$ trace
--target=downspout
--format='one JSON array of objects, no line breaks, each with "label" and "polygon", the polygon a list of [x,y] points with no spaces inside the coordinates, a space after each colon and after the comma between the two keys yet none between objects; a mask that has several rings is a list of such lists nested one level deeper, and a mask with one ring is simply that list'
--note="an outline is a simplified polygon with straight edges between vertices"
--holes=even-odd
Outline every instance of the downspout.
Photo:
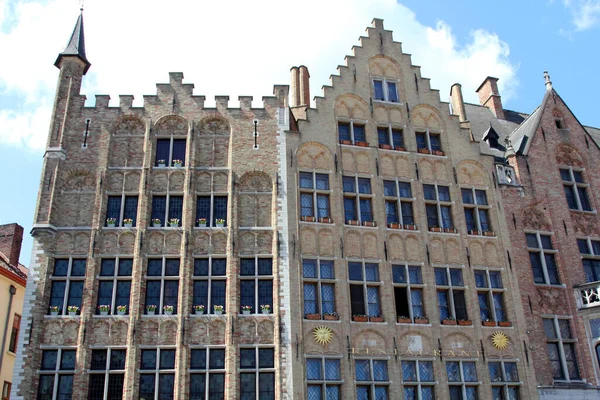
[{"label": "downspout", "polygon": [[14,296],[17,290],[15,286],[11,285],[9,289],[10,296],[8,304],[6,321],[3,334],[2,341],[2,345],[0,349],[0,373],[2,366],[3,359],[5,352],[5,348],[8,330],[11,312],[12,310],[12,304]]}]

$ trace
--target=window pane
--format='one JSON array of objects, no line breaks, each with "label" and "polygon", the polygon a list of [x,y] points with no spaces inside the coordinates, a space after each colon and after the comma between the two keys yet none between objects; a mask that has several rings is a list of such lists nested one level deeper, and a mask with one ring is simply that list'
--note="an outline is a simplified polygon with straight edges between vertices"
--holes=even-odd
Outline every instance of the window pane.
[{"label": "window pane", "polygon": [[333,279],[335,278],[334,274],[334,270],[333,261],[325,260],[321,260],[320,263],[320,268],[321,278],[324,279]]},{"label": "window pane", "polygon": [[506,381],[511,382],[518,382],[519,380],[517,366],[517,364],[513,362],[505,362],[504,365],[506,380]]},{"label": "window pane", "polygon": [[321,284],[322,313],[331,313],[335,312],[335,293],[333,284]]},{"label": "window pane", "polygon": [[123,218],[126,219],[132,219],[133,221],[133,226],[136,226],[137,222],[137,217],[138,197],[136,196],[128,196],[125,198],[124,213]]},{"label": "window pane", "polygon": [[426,211],[428,227],[440,227],[440,223],[438,217],[437,206],[432,204],[426,204]]},{"label": "window pane", "polygon": [[419,373],[420,381],[423,382],[433,382],[434,380],[433,363],[430,361],[419,361]]},{"label": "window pane", "polygon": [[96,374],[91,374],[89,381],[89,388],[87,400],[104,400],[104,396],[105,376],[103,373],[102,375]]},{"label": "window pane", "polygon": [[212,276],[225,276],[226,274],[227,260],[225,259],[221,259],[213,258],[211,263],[212,268],[211,273]]},{"label": "window pane", "polygon": [[402,364],[402,378],[404,381],[413,382],[417,381],[416,362],[414,361],[403,361]]},{"label": "window pane", "polygon": [[398,102],[398,96],[396,88],[396,84],[393,82],[389,82],[388,80],[387,84],[388,90],[388,101],[393,102]]},{"label": "window pane", "polygon": [[414,225],[413,212],[412,203],[410,202],[401,202],[402,219],[404,224],[410,225]]},{"label": "window pane", "polygon": [[490,284],[492,288],[501,288],[503,287],[502,283],[501,274],[500,272],[491,272],[489,273],[490,279]]},{"label": "window pane", "polygon": [[346,222],[352,220],[357,220],[356,212],[355,205],[356,207],[355,198],[344,198],[344,208],[345,218]]},{"label": "window pane", "polygon": [[354,139],[355,143],[360,141],[362,142],[366,141],[365,133],[365,129],[364,126],[355,124],[353,126]]},{"label": "window pane", "polygon": [[406,182],[398,182],[398,185],[400,193],[400,197],[405,198],[412,198],[412,194],[411,187],[410,183]]},{"label": "window pane", "polygon": [[378,80],[374,80],[373,82],[374,90],[374,99],[377,100],[384,100],[383,81]]},{"label": "window pane", "polygon": [[476,287],[480,288],[484,288],[488,287],[487,282],[487,277],[485,272],[483,271],[475,271],[474,276],[475,274],[475,279]]},{"label": "window pane", "polygon": [[351,311],[352,315],[362,315],[366,314],[365,309],[364,297],[363,286],[361,285],[350,285],[350,289]]},{"label": "window pane", "polygon": [[430,134],[430,138],[431,150],[441,150],[441,146],[440,137],[439,135]]},{"label": "window pane", "polygon": [[58,382],[57,400],[68,400],[72,398],[73,388],[73,375],[59,375]]},{"label": "window pane", "polygon": [[[114,218],[118,227],[121,221],[121,196],[108,196],[107,203],[107,209],[106,216],[107,220],[110,218]],[[108,221],[106,221],[106,225],[108,225]]]},{"label": "window pane", "polygon": [[316,185],[316,189],[319,190],[329,190],[329,175],[325,174],[321,174],[317,173],[318,174],[315,174]]},{"label": "window pane", "polygon": [[54,375],[41,375],[39,380],[38,395],[38,400],[52,400],[54,384]]},{"label": "window pane", "polygon": [[434,269],[435,273],[435,277],[436,285],[440,285],[447,286],[448,284],[448,280],[446,270],[445,268],[436,268]]},{"label": "window pane", "polygon": [[163,306],[169,306],[167,305],[173,306],[173,313],[177,315],[178,307],[178,280],[171,281],[164,281],[164,287]]},{"label": "window pane", "polygon": [[44,350],[42,354],[41,370],[55,370],[56,368],[57,359],[58,355],[58,351],[56,350]]},{"label": "window pane", "polygon": [[[112,302],[113,288],[113,281],[100,281],[98,288],[98,298],[97,302],[98,306],[102,305],[106,305],[113,306]],[[99,314],[100,312],[99,308],[96,309],[96,314]],[[115,307],[111,307],[111,311],[112,309]]]},{"label": "window pane", "polygon": [[255,286],[255,280],[241,280],[240,283],[240,302],[241,306],[248,305],[252,306],[252,310],[256,313]]},{"label": "window pane", "polygon": [[67,306],[76,306],[81,308],[82,302],[84,283],[83,281],[71,281],[69,289],[69,294],[67,302]]},{"label": "window pane", "polygon": [[591,254],[590,249],[588,245],[588,243],[586,239],[577,239],[578,247],[581,254]]},{"label": "window pane", "polygon": [[322,378],[321,363],[321,359],[307,359],[306,362],[306,369],[307,379],[310,380],[321,380]]},{"label": "window pane", "polygon": [[377,129],[378,139],[379,145],[385,144],[389,145],[390,143],[389,136],[389,132],[387,127],[383,128],[384,127],[378,127]]},{"label": "window pane", "polygon": [[153,373],[152,375],[146,374],[142,374],[140,377],[140,399],[154,399],[155,395],[155,376]]},{"label": "window pane", "polygon": [[479,205],[488,205],[486,192],[483,190],[475,190],[475,193],[478,206]]},{"label": "window pane", "polygon": [[198,196],[196,206],[196,219],[205,218],[208,226],[211,226],[212,220],[211,222],[210,209],[210,196]]},{"label": "window pane", "polygon": [[190,362],[190,369],[206,369],[206,349],[192,349],[191,351]]},{"label": "window pane", "polygon": [[438,186],[438,192],[439,200],[442,201],[451,201],[450,196],[449,187],[443,186]]},{"label": "window pane", "polygon": [[120,259],[119,262],[118,276],[132,276],[133,261],[132,259]]},{"label": "window pane", "polygon": [[568,169],[560,169],[560,171],[561,179],[564,181],[571,182],[572,180]]},{"label": "window pane", "polygon": [[190,374],[190,391],[189,395],[191,400],[205,400],[205,374]]},{"label": "window pane", "polygon": [[166,196],[153,196],[152,201],[152,206],[151,219],[153,220],[157,219],[161,221],[162,226],[166,226],[167,221],[166,220]]},{"label": "window pane", "polygon": [[427,200],[437,200],[436,194],[435,187],[434,185],[428,185],[424,184],[423,186],[424,194],[424,198]]},{"label": "window pane", "polygon": [[338,122],[338,128],[339,140],[351,140],[350,135],[350,125],[347,123]]},{"label": "window pane", "polygon": [[225,350],[223,349],[210,349],[209,360],[209,368],[212,369],[224,369],[225,367]]},{"label": "window pane", "polygon": [[304,261],[303,259],[303,277],[306,278],[317,278],[317,275],[316,260],[305,259]]},{"label": "window pane", "polygon": [[258,289],[259,290],[258,295],[258,305],[269,305],[272,309],[273,303],[273,299],[272,280],[259,280]]},{"label": "window pane", "polygon": [[396,190],[396,182],[392,181],[384,181],[384,195],[387,196],[392,196],[397,197]]},{"label": "window pane", "polygon": [[73,259],[72,262],[71,276],[81,277],[85,276],[86,268],[86,260],[84,259]]},{"label": "window pane", "polygon": [[169,400],[173,399],[174,389],[174,374],[159,374],[159,398],[162,400]]},{"label": "window pane", "polygon": [[383,360],[373,360],[373,377],[374,381],[386,381],[388,380],[388,376],[387,361]]},{"label": "window pane", "polygon": [[541,262],[540,257],[540,253],[532,252],[529,253],[530,257],[530,260],[535,283],[541,283],[541,284],[545,283],[545,279]]},{"label": "window pane", "polygon": [[93,370],[106,370],[107,364],[107,350],[92,350],[92,353],[90,369]]},{"label": "window pane", "polygon": [[386,221],[388,224],[393,223],[399,223],[399,219],[397,207],[397,202],[395,201],[387,201],[385,202],[386,212]]},{"label": "window pane", "polygon": [[359,178],[358,181],[359,193],[370,194],[371,192],[371,188],[370,179],[366,178]]},{"label": "window pane", "polygon": [[361,220],[364,221],[373,221],[373,218],[371,206],[371,200],[369,199],[362,199],[361,197],[360,202],[360,210]]},{"label": "window pane", "polygon": [[258,261],[258,275],[272,275],[272,259],[270,258],[259,258]]},{"label": "window pane", "polygon": [[451,207],[449,206],[440,206],[440,208],[442,219],[442,227],[445,228],[453,228],[453,224],[451,212]]},{"label": "window pane", "polygon": [[217,219],[224,219],[224,226],[227,226],[227,196],[214,196],[213,201],[214,204],[213,221],[211,221],[211,227],[213,222],[216,224]]},{"label": "window pane", "polygon": [[365,280],[368,281],[375,282],[379,281],[378,270],[378,264],[366,263],[365,264]]},{"label": "window pane", "polygon": [[256,270],[255,267],[255,260],[252,258],[243,258],[245,259],[241,259],[241,268],[240,275],[247,276],[251,275],[255,275]]},{"label": "window pane", "polygon": [[325,379],[328,380],[341,380],[340,369],[340,360],[338,359],[326,359],[325,362]]},{"label": "window pane", "polygon": [[253,348],[241,348],[240,351],[240,368],[256,368],[256,356],[255,349]]},{"label": "window pane", "polygon": [[313,178],[312,173],[304,172],[300,172],[299,176],[300,182],[300,187],[303,188],[313,189]]},{"label": "window pane", "polygon": [[348,262],[349,272],[349,279],[352,280],[363,280],[362,269],[362,263],[356,262]]},{"label": "window pane", "polygon": [[475,363],[473,362],[463,362],[463,369],[464,381],[469,382],[473,382],[477,381],[477,376]]},{"label": "window pane", "polygon": [[[125,315],[129,313],[130,297],[131,285],[131,281],[117,281],[117,287],[115,301],[115,306],[124,306],[126,307]],[[116,307],[112,308],[113,313],[117,311]]]},{"label": "window pane", "polygon": [[178,259],[166,259],[165,268],[165,276],[178,276],[179,274],[180,260]]},{"label": "window pane", "polygon": [[547,235],[540,235],[541,242],[544,249],[553,249],[552,244],[551,236]]},{"label": "window pane", "polygon": [[274,373],[270,372],[267,373],[263,372],[259,374],[259,400],[274,400],[275,396],[274,395]]},{"label": "window pane", "polygon": [[474,204],[474,200],[472,190],[470,189],[461,189],[463,203],[468,204]]},{"label": "window pane", "polygon": [[178,160],[182,161],[184,166],[185,164],[186,159],[185,155],[186,141],[185,139],[174,139],[173,142],[173,147],[172,160],[170,161]]},{"label": "window pane", "polygon": [[370,371],[370,367],[369,360],[356,360],[355,365],[355,377],[357,381],[369,381],[371,380]]},{"label": "window pane", "polygon": [[461,380],[460,376],[459,363],[457,362],[447,362],[446,365],[447,377],[449,382],[460,382]]},{"label": "window pane", "polygon": [[404,266],[394,266],[392,267],[393,277],[393,282],[396,283],[407,283],[405,268]]},{"label": "window pane", "polygon": [[537,240],[537,236],[535,234],[531,234],[527,233],[526,236],[527,246],[531,248],[539,248],[539,245]]},{"label": "window pane", "polygon": [[462,274],[462,270],[459,269],[451,268],[450,271],[451,282],[452,286],[464,286],[463,278]]},{"label": "window pane", "polygon": [[370,316],[380,316],[381,312],[379,302],[379,287],[367,287],[368,314]]},{"label": "window pane", "polygon": [[545,334],[548,339],[556,339],[557,337],[556,331],[554,323],[554,319],[543,319],[543,325]]},{"label": "window pane", "polygon": [[425,133],[421,132],[416,132],[416,138],[417,148],[420,149],[428,149]]},{"label": "window pane", "polygon": [[502,382],[503,380],[502,374],[501,363],[499,362],[490,362],[489,361],[488,366],[490,377],[490,379],[492,383],[497,382]]},{"label": "window pane", "polygon": [[170,220],[174,218],[178,219],[181,224],[182,219],[183,197],[184,196],[171,196],[169,200],[169,214],[168,219]]},{"label": "window pane", "polygon": [[408,267],[409,275],[409,280],[411,284],[422,284],[423,282],[422,283],[421,267],[417,266],[410,266]]},{"label": "window pane", "polygon": [[160,351],[160,369],[174,369],[175,367],[175,350],[164,350],[164,349]]},{"label": "window pane", "polygon": [[225,379],[224,374],[210,374],[209,379],[209,391],[210,395],[209,400],[224,400],[225,384]]},{"label": "window pane", "polygon": [[259,362],[259,368],[274,368],[274,349],[272,348],[259,348],[258,350]]},{"label": "window pane", "polygon": [[583,175],[581,171],[573,171],[573,176],[575,180],[575,182],[580,183],[584,183]]},{"label": "window pane", "polygon": [[586,188],[582,187],[578,187],[577,189],[582,210],[588,211],[592,210],[590,202],[588,197]]}]

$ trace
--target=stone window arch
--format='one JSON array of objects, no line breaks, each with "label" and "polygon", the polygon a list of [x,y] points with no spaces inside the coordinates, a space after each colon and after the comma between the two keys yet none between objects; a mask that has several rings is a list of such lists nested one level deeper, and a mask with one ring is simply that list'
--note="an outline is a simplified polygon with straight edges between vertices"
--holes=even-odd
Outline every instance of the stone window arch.
[{"label": "stone window arch", "polygon": [[272,180],[265,172],[250,172],[243,175],[239,182],[239,196],[238,205],[239,227],[272,227],[272,199],[273,185]]},{"label": "stone window arch", "polygon": [[231,127],[228,121],[224,118],[220,116],[211,116],[203,119],[195,126],[198,133],[195,146],[195,165],[201,167],[228,167],[228,160],[231,132]]}]

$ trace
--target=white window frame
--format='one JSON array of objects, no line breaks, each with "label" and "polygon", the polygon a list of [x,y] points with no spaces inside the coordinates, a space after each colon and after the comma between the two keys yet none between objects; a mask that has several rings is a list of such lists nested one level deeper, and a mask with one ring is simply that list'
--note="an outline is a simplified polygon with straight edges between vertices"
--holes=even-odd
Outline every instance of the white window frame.
[{"label": "white window frame", "polygon": [[[575,209],[569,207],[570,210],[586,212],[594,212],[594,210],[588,188],[590,187],[590,183],[580,183],[575,180],[574,172],[579,172],[584,179],[585,169],[583,168],[575,168],[571,166],[559,166],[559,175],[561,170],[569,171],[568,172],[571,180],[567,181],[563,180],[561,175],[561,180],[563,187],[568,187],[572,188],[577,206],[577,208]],[[590,206],[590,210],[584,210],[582,204],[579,193],[578,189],[583,189],[586,193],[588,198],[588,202]]]},{"label": "white window frame", "polygon": [[[63,281],[65,282],[65,290],[63,296],[63,303],[62,307],[59,311],[59,316],[69,315],[67,309],[71,282],[75,281],[79,281],[84,282],[84,292],[85,290],[85,281],[87,274],[88,261],[86,255],[78,256],[57,256],[53,259],[54,263],[54,269],[56,266],[56,260],[64,260],[68,259],[68,267],[66,276],[55,276],[54,274],[50,274],[49,279],[51,284],[50,291],[50,295],[52,292],[52,287],[54,282]],[[76,260],[85,260],[86,264],[86,273],[82,276],[71,277],[73,261]],[[51,314],[49,310],[50,305],[49,303],[47,315]]]},{"label": "white window frame", "polygon": [[[320,314],[322,319],[323,313],[322,285],[328,285],[333,286],[334,294],[335,296],[336,290],[335,265],[335,259],[331,258],[314,258],[304,257],[302,260],[302,276],[303,288],[305,284],[312,284],[316,285],[317,294],[316,305],[318,314]],[[304,277],[304,261],[307,260],[315,261],[316,265],[317,278]],[[330,261],[333,265],[334,278],[325,278],[321,277],[321,261]],[[304,308],[305,301],[304,296],[304,290],[303,290],[302,307],[302,314],[305,315]],[[334,298],[334,313],[337,313],[337,305]]]},{"label": "white window frame", "polygon": [[[403,375],[402,365],[400,366],[400,370],[402,385],[402,390],[406,387],[413,387],[417,388],[417,395],[416,399],[420,400],[422,399],[422,395],[421,391],[422,387],[430,387],[435,395],[435,387],[437,383],[435,379],[435,366],[434,368],[435,360],[433,359],[406,359],[402,358],[401,363],[402,364],[406,362],[415,363],[417,381],[405,381]],[[425,362],[432,363],[432,370],[434,374],[434,381],[421,381],[419,364]]]},{"label": "white window frame", "polygon": [[[298,186],[299,195],[298,202],[300,210],[300,216],[302,221],[306,221],[302,213],[302,207],[301,198],[303,194],[311,194],[313,203],[312,210],[312,217],[314,217],[317,223],[321,217],[319,217],[318,196],[326,196],[328,204],[328,216],[325,218],[331,218],[331,192],[330,175],[329,171],[325,172],[320,172],[313,170],[299,170],[298,175]],[[301,187],[301,181],[300,174],[311,174],[313,188],[305,188]],[[328,189],[317,189],[317,184],[316,175],[322,175],[327,177]]]},{"label": "white window frame", "polygon": [[[72,351],[77,351],[77,347],[42,347],[42,356],[41,360],[43,360],[43,351],[57,351],[57,355],[56,362],[54,370],[41,370],[41,363],[38,372],[38,376],[53,376],[53,389],[52,398],[53,400],[57,399],[58,391],[59,380],[61,376],[73,375],[73,385],[71,389],[73,394],[75,390],[75,375],[77,367],[77,362],[73,370],[61,370],[60,367],[62,360],[62,354],[63,350]],[[37,393],[39,397],[39,381],[38,383]]]},{"label": "white window frame", "polygon": [[[343,199],[350,198],[354,199],[354,207],[357,219],[360,226],[364,226],[366,222],[372,222],[376,223],[375,219],[375,212],[373,206],[373,197],[374,199],[372,176],[367,177],[355,175],[342,175],[342,191]],[[362,219],[362,212],[360,204],[360,201],[368,199],[371,205],[371,215],[373,219],[369,221]],[[344,178],[354,179],[354,192],[344,192],[343,183]],[[368,179],[370,191],[369,193],[361,193],[359,187],[359,179]],[[345,217],[345,204],[342,203],[344,215],[344,224],[348,226],[348,221]]]},{"label": "white window frame", "polygon": [[[117,307],[120,304],[116,304],[117,286],[117,282],[124,282],[128,281],[133,285],[133,269],[134,255],[126,256],[120,255],[122,256],[108,257],[102,257],[100,260],[100,268],[95,278],[99,281],[113,281],[113,290],[110,308],[109,315],[118,315]],[[104,275],[106,276],[101,275],[102,261],[105,260],[114,260],[115,264],[114,274],[112,276]],[[120,263],[121,259],[132,260],[132,274],[124,276],[119,275]],[[129,295],[130,299],[125,315],[129,315],[131,306],[131,286]],[[100,305],[97,300],[97,304],[96,311]],[[100,315],[95,313],[94,318]]]},{"label": "white window frame", "polygon": [[[491,320],[497,322],[501,322],[496,313],[496,308],[493,297],[494,294],[502,294],[503,309],[506,317],[508,318],[508,310],[506,306],[505,297],[506,288],[504,286],[503,278],[500,270],[496,270],[482,269],[478,268],[474,270],[474,274],[480,272],[485,273],[485,277],[487,286],[485,287],[478,287],[476,283],[475,285],[478,296],[481,293],[485,293],[487,297],[488,307],[490,311]],[[490,273],[497,274],[499,275],[502,286],[501,288],[493,288],[491,284]]]},{"label": "white window frame", "polygon": [[[547,249],[543,248],[543,244],[541,240],[541,236],[549,236],[551,243],[553,234],[549,232],[531,231],[525,231],[525,235],[530,234],[536,235],[536,239],[539,247],[535,248],[529,247],[526,240],[527,247],[528,253],[537,253],[541,263],[544,276],[544,283],[539,283],[535,282],[535,275],[534,278],[534,284],[537,285],[563,286],[560,280],[560,275],[556,255],[559,251],[553,248],[551,249]],[[553,254],[554,260],[556,266],[558,279],[558,283],[550,283],[550,279],[546,262],[544,255],[546,254]],[[533,273],[533,265],[532,268]]]},{"label": "white window frame", "polygon": [[[140,346],[140,358],[138,371],[138,397],[139,395],[140,387],[139,383],[142,375],[154,375],[155,377],[154,400],[160,400],[159,395],[160,395],[159,388],[160,374],[170,374],[174,375],[174,393],[177,389],[177,356],[178,358],[177,349],[175,346],[144,347]],[[142,369],[141,366],[141,361],[142,363],[141,354],[141,350],[154,350],[156,354],[156,370]],[[162,350],[175,350],[175,369],[160,369],[160,358]]]},{"label": "white window frame", "polygon": [[[147,295],[147,285],[148,281],[161,281],[160,303],[157,307],[157,315],[165,314],[163,309],[165,292],[164,291],[165,281],[178,281],[178,303],[181,296],[180,278],[183,270],[180,257],[163,256],[161,257],[148,257],[146,260],[145,277],[144,275],[146,286],[146,297]],[[179,260],[179,275],[175,276],[165,275],[166,265],[166,259],[175,259]],[[148,265],[150,260],[162,260],[162,266],[161,275],[151,276],[148,275]],[[178,304],[176,304],[174,310],[173,315],[177,315],[182,311]],[[143,314],[147,316],[147,310],[143,310]],[[144,298],[144,308],[145,306],[146,298]]]},{"label": "white window frame", "polygon": [[[104,384],[103,394],[103,399],[106,400],[108,396],[109,382],[110,375],[121,375],[125,376],[126,369],[118,370],[110,368],[112,351],[115,350],[126,350],[126,358],[127,356],[127,347],[110,346],[108,347],[97,348],[95,347],[91,347],[91,350],[106,350],[107,356],[106,366],[105,370],[97,370],[91,368],[87,370],[89,376],[88,379],[88,385],[91,379],[91,375],[104,375],[105,379]],[[124,379],[124,388],[126,384]],[[91,354],[90,359],[91,361]]]},{"label": "white window frame", "polygon": [[[467,229],[467,235],[483,235],[483,232],[491,232],[494,234],[493,228],[488,231],[484,231],[482,228],[479,211],[484,209],[487,214],[488,222],[489,227],[492,228],[491,218],[490,218],[492,206],[490,204],[488,197],[487,188],[465,187],[460,187],[461,195],[461,200],[463,204],[463,209],[470,209],[474,210],[474,217],[476,228],[477,233],[471,233],[471,230]],[[473,199],[473,203],[465,203],[462,199],[462,191],[464,190],[471,191],[471,195]],[[476,195],[476,191],[482,191],[485,195],[487,204],[479,204]],[[466,215],[465,218],[466,221]]]},{"label": "white window frame", "polygon": [[[422,266],[413,264],[403,263],[392,263],[392,273],[395,267],[403,268],[407,283],[403,283],[395,282],[392,275],[392,284],[394,289],[394,301],[396,293],[395,288],[406,288],[407,301],[409,309],[409,313],[408,317],[414,322],[414,318],[426,318],[424,289],[427,285],[423,283]],[[413,289],[420,290],[423,302],[422,306],[423,308],[423,315],[416,315],[413,308],[412,297],[411,293]],[[414,283],[410,281],[409,267],[418,267],[421,275],[421,283]],[[395,309],[397,315],[399,318],[398,310]]]},{"label": "white window frame", "polygon": [[[190,377],[188,385],[188,396],[191,391],[191,374],[204,374],[205,378],[205,400],[209,400],[211,395],[210,388],[210,375],[215,374],[222,374],[224,377],[224,382],[226,375],[226,368],[220,369],[210,369],[210,352],[213,350],[221,350],[225,351],[225,363],[226,361],[226,348],[222,346],[212,346],[190,346],[190,364],[189,362],[190,367],[188,372]],[[206,352],[205,356],[206,358],[205,362],[206,368],[204,369],[194,369],[190,366],[192,365],[191,360],[192,350],[200,350],[205,348]],[[224,391],[228,387],[225,383]]]},{"label": "white window frame", "polygon": [[354,146],[357,141],[354,135],[354,125],[358,125],[363,127],[365,134],[365,142],[367,139],[367,120],[351,119],[341,118],[336,121],[337,135],[338,142],[342,141],[339,136],[339,125],[340,123],[349,125],[350,131],[350,139]]},{"label": "white window frame", "polygon": [[[384,102],[394,104],[402,104],[399,93],[398,88],[399,82],[397,79],[393,79],[384,77],[376,76],[372,76],[373,101],[380,102]],[[382,83],[383,99],[375,99],[375,81],[378,81]],[[389,100],[389,85],[390,83],[395,85],[395,88],[397,101]]]},{"label": "white window frame", "polygon": [[[210,303],[205,305],[205,310],[206,314],[214,314],[214,304],[212,304],[212,281],[225,281],[225,287],[227,291],[227,270],[228,265],[226,256],[209,255],[205,257],[194,257],[194,268],[196,260],[203,259],[208,259],[208,275],[205,276],[201,275],[195,275],[192,269],[192,282],[201,281],[207,281],[207,302]],[[212,275],[212,265],[213,259],[226,260],[226,275]],[[194,286],[192,283],[192,300],[194,297]],[[226,312],[226,305],[222,304],[224,312]],[[195,307],[195,304],[191,305]]]},{"label": "white window frame", "polygon": [[[241,281],[254,281],[254,303],[250,312],[252,314],[260,314],[259,309],[261,305],[259,299],[259,281],[270,281],[272,286],[272,291],[273,299],[272,297],[273,309],[275,304],[275,297],[276,293],[274,289],[274,281],[275,277],[274,273],[275,265],[273,255],[262,254],[249,257],[243,256],[239,256],[240,268],[238,277],[240,282],[240,288],[241,286]],[[242,259],[254,259],[254,275],[241,275],[241,265]],[[259,266],[258,259],[270,259],[272,264],[272,271],[271,275],[259,275]],[[241,307],[247,304],[240,304],[239,314],[242,314]],[[270,312],[273,313],[274,309]],[[241,302],[241,295],[240,300]]]},{"label": "white window frame", "polygon": [[[573,334],[572,318],[554,315],[542,315],[542,326],[544,320],[551,320],[553,323],[555,332],[557,337],[555,338],[548,338],[546,332],[544,332],[546,337],[546,344],[551,343],[557,344],[562,372],[565,379],[557,379],[553,378],[554,382],[582,382],[580,363],[577,354],[577,346],[578,340]],[[572,379],[569,377],[569,373],[564,347],[565,343],[573,346],[573,349],[577,371],[580,377],[579,379]],[[560,330],[559,320],[563,320],[568,322],[569,330],[571,334],[572,338],[562,338],[562,333]],[[548,352],[547,348],[545,352]]]}]

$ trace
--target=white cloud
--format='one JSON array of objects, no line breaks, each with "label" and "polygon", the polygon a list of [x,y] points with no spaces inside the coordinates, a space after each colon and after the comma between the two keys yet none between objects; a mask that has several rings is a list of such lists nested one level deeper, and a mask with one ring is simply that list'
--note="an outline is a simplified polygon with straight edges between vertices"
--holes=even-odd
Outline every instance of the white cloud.
[{"label": "white cloud", "polygon": [[[590,29],[600,24],[600,0],[562,0],[563,5],[571,14],[571,22],[574,26],[576,31],[578,32]],[[571,38],[572,36],[571,32],[561,29],[559,32]]]},{"label": "white cloud", "polygon": [[[255,107],[260,105],[262,96],[271,96],[273,84],[289,84],[289,67],[304,64],[311,70],[311,95],[321,95],[321,85],[329,84],[329,75],[337,73],[336,66],[343,63],[372,17],[385,17],[385,28],[394,31],[394,40],[403,42],[403,51],[411,53],[413,63],[423,67],[422,76],[432,78],[431,86],[440,90],[442,100],[446,101],[451,83],[461,82],[466,101],[476,102],[475,90],[487,75],[497,76],[505,104],[515,92],[517,85],[515,64],[510,62],[508,45],[495,34],[474,28],[467,43],[457,43],[450,26],[440,21],[434,28],[421,24],[411,10],[393,0],[309,0],[291,3],[278,0],[255,2],[236,0],[213,2],[142,0],[104,0],[100,2],[88,2],[84,13],[87,54],[92,66],[84,80],[82,92],[88,96],[88,105],[94,105],[94,94],[110,94],[116,106],[119,94],[134,94],[136,106],[143,103],[142,95],[155,93],[155,83],[167,82],[169,71],[183,71],[186,82],[196,84],[194,93],[207,95],[207,103],[212,103],[214,95],[229,94],[231,104],[236,105],[238,95],[254,95]],[[44,146],[49,123],[49,111],[53,97],[58,72],[52,65],[57,55],[65,47],[77,16],[76,1],[47,0],[41,3],[16,1],[14,15],[8,15],[7,0],[0,0],[0,27],[6,18],[16,18],[9,31],[0,32],[0,54],[12,54],[0,64],[0,96],[9,99],[16,95],[26,103],[0,112],[0,141],[39,148]]]}]

